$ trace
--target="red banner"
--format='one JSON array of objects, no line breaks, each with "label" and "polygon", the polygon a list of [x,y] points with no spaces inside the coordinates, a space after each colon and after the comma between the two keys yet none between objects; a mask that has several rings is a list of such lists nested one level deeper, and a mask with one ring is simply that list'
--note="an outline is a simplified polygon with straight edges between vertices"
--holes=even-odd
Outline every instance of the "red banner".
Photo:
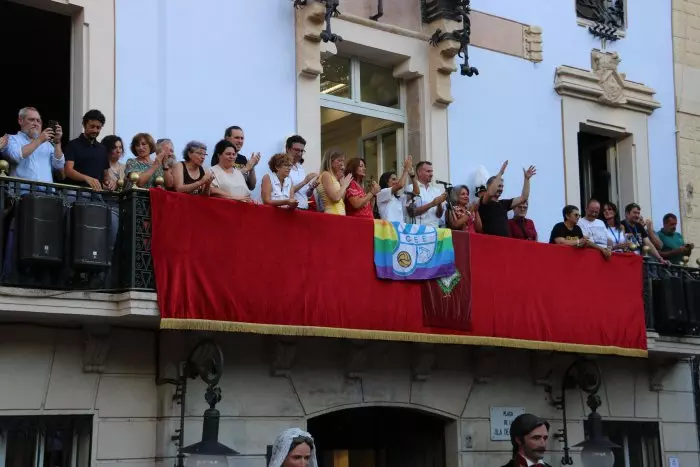
[{"label": "red banner", "polygon": [[615,255],[609,262],[593,251],[478,235],[469,236],[471,291],[471,332],[424,326],[422,283],[376,279],[373,260],[373,224],[370,220],[252,205],[156,190],[151,190],[152,248],[162,328],[214,330],[286,335],[316,336],[498,346],[634,356],[646,356],[646,334],[642,293],[642,261],[637,255]]}]

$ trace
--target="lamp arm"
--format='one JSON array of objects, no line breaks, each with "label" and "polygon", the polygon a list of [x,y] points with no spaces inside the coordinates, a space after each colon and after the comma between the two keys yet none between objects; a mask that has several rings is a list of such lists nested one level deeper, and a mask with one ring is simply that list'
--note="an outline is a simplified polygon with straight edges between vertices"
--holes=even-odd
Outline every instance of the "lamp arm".
[{"label": "lamp arm", "polygon": [[182,376],[181,381],[181,388],[180,419],[180,424],[178,446],[178,451],[177,458],[176,467],[184,467],[184,462],[185,456],[182,452],[182,448],[184,447],[184,435],[185,417],[186,409],[185,405],[187,389],[187,372],[185,371]]},{"label": "lamp arm", "polygon": [[570,455],[570,449],[568,443],[568,431],[567,427],[566,404],[566,383],[569,377],[570,372],[576,367],[578,361],[574,361],[566,370],[562,379],[561,390],[562,411],[563,423],[563,428],[562,430],[564,446],[564,456],[561,462],[562,465],[573,465],[573,460]]}]

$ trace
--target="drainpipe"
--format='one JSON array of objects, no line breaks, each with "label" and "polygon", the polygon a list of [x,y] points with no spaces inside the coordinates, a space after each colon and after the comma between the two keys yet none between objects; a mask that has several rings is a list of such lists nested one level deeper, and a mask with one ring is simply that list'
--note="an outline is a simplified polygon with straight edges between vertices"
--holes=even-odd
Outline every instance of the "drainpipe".
[{"label": "drainpipe", "polygon": [[691,361],[691,369],[693,388],[693,392],[695,408],[696,423],[697,433],[698,440],[700,441],[700,356],[694,356]]}]

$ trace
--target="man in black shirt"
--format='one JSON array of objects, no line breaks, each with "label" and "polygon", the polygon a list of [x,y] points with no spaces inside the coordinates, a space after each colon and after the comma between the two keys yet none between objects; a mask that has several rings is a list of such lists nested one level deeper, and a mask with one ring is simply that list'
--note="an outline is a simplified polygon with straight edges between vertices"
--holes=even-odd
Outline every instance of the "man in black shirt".
[{"label": "man in black shirt", "polygon": [[636,203],[630,203],[625,208],[625,220],[621,222],[625,232],[631,244],[631,249],[637,254],[641,254],[643,246],[649,246],[649,252],[655,259],[661,263],[668,264],[669,262],[661,257],[656,247],[655,242],[652,241],[646,229],[641,213],[641,207]]},{"label": "man in black shirt", "polygon": [[109,180],[108,173],[110,166],[108,152],[105,146],[96,141],[105,122],[105,116],[98,110],[89,110],[83,117],[82,123],[84,131],[79,137],[69,142],[64,154],[66,159],[65,170],[66,182],[78,186],[86,186],[101,192],[103,180],[107,188],[113,189],[114,181]]},{"label": "man in black shirt", "polygon": [[520,196],[512,199],[499,199],[503,192],[503,175],[508,165],[508,161],[505,161],[497,175],[490,178],[487,182],[486,191],[480,196],[479,205],[479,213],[482,223],[482,232],[485,234],[506,237],[510,237],[507,215],[508,211],[528,200],[530,189],[530,178],[536,174],[536,167],[530,166],[527,170],[523,169],[524,175],[524,181],[522,191]]},{"label": "man in black shirt", "polygon": [[226,129],[224,138],[230,142],[235,146],[237,154],[235,162],[235,167],[242,171],[246,180],[246,184],[250,190],[254,190],[256,186],[257,179],[256,181],[255,167],[259,162],[261,157],[259,153],[252,153],[250,160],[240,153],[244,143],[244,132],[240,126],[231,126]]}]

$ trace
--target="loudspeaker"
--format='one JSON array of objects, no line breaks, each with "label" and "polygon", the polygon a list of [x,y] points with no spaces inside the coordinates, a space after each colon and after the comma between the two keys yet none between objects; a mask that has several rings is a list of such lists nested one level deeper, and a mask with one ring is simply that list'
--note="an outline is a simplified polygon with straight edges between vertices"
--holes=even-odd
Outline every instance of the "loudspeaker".
[{"label": "loudspeaker", "polygon": [[105,204],[78,201],[71,207],[72,257],[72,266],[76,269],[103,269],[111,267],[111,246],[109,242],[109,231],[111,224],[111,212]]},{"label": "loudspeaker", "polygon": [[655,327],[658,331],[671,333],[682,332],[687,326],[688,320],[688,316],[685,297],[683,287],[683,279],[679,277],[675,277],[665,272],[664,276],[657,279],[652,280],[652,287]]},{"label": "loudspeaker", "polygon": [[688,323],[691,328],[696,328],[700,329],[700,280],[687,273],[684,278],[684,284],[683,282],[685,300],[686,302],[686,308],[688,312]]},{"label": "loudspeaker", "polygon": [[64,216],[64,206],[61,198],[40,194],[29,194],[21,198],[18,204],[17,219],[17,260],[21,263],[43,263],[50,264],[63,262],[64,258],[65,225]]}]

